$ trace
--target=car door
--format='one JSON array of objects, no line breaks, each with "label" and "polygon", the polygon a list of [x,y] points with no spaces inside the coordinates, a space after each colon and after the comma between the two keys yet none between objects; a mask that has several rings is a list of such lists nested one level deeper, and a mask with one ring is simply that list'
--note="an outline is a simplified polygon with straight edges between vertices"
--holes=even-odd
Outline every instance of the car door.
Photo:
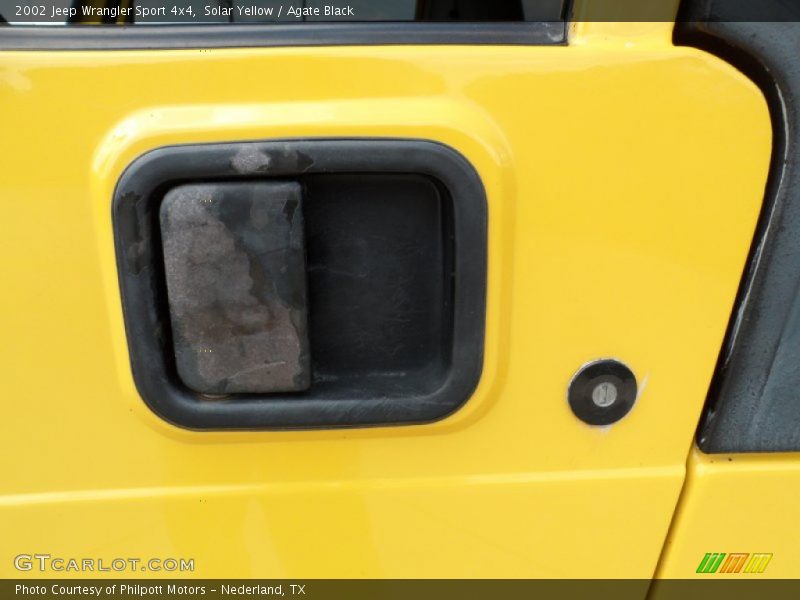
[{"label": "car door", "polygon": [[[495,2],[497,13],[482,13],[467,2],[377,3],[358,21],[315,21],[313,13],[254,23],[194,7],[197,16],[78,11],[68,26],[18,25],[37,16],[2,13],[11,24],[0,28],[0,111],[3,117],[0,177],[2,296],[4,426],[0,446],[0,574],[63,576],[50,562],[18,557],[137,559],[111,574],[267,578],[586,577],[650,578],[654,574],[684,481],[685,467],[758,220],[769,165],[772,133],[767,103],[755,83],[720,57],[672,41],[676,5],[667,20],[610,22],[590,18],[591,1],[541,11],[543,3]],[[293,303],[269,305],[291,316],[297,349],[277,348],[298,362],[290,383],[203,389],[186,374],[218,340],[192,343],[199,313],[179,313],[169,260],[188,265],[194,256],[175,249],[162,210],[170,193],[212,201],[249,194],[295,194],[304,224],[279,228],[302,258],[281,263],[294,273]],[[231,225],[221,216],[203,226],[222,237],[191,237],[205,255],[242,243],[255,212]],[[231,249],[211,277],[217,299],[251,277]],[[186,17],[188,24],[146,25]]]}]

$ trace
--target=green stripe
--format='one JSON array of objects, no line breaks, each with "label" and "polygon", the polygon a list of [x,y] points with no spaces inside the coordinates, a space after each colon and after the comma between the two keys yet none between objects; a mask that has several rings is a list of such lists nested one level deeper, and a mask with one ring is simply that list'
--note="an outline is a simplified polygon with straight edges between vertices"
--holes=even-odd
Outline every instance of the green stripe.
[{"label": "green stripe", "polygon": [[706,564],[709,560],[712,555],[710,554],[712,553],[706,553],[696,570],[696,573],[704,573]]},{"label": "green stripe", "polygon": [[696,571],[698,573],[716,573],[725,557],[727,553],[706,553]]},{"label": "green stripe", "polygon": [[709,569],[708,573],[716,573],[726,555],[726,553],[720,553],[718,558],[717,559]]}]

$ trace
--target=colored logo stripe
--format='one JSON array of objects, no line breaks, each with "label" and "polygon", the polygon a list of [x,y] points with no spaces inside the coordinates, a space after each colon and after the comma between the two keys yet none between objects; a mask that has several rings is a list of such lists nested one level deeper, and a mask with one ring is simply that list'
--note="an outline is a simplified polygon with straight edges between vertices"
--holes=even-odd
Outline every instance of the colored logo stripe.
[{"label": "colored logo stripe", "polygon": [[720,573],[739,573],[744,566],[748,558],[749,554],[747,553],[731,553],[723,564]]},{"label": "colored logo stripe", "polygon": [[726,555],[725,553],[706,553],[706,554],[695,572],[699,573],[716,573],[719,567]]},{"label": "colored logo stripe", "polygon": [[697,568],[695,572],[705,574],[724,573],[729,574],[742,573],[750,573],[754,574],[763,573],[773,557],[773,553],[733,553],[729,554],[723,553],[706,553]]},{"label": "colored logo stripe", "polygon": [[773,555],[772,553],[753,553],[747,565],[744,569],[744,573],[763,573],[770,561]]}]

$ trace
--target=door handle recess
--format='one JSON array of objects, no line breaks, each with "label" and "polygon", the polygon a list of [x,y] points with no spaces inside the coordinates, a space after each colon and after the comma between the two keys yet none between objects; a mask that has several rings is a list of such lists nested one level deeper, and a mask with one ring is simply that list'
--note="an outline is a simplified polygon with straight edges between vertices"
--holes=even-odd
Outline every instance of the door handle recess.
[{"label": "door handle recess", "polygon": [[419,140],[315,140],[311,139],[166,147],[149,152],[132,163],[119,180],[113,202],[113,220],[122,300],[133,376],[141,397],[158,415],[177,425],[193,429],[271,429],[387,425],[433,421],[452,413],[469,398],[479,379],[483,364],[487,212],[484,188],[474,168],[456,151],[438,143]]}]

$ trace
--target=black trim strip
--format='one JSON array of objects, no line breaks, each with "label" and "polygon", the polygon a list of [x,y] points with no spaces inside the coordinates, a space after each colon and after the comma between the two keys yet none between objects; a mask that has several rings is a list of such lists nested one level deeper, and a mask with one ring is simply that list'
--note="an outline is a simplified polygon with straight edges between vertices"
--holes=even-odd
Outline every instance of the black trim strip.
[{"label": "black trim strip", "polygon": [[567,37],[566,22],[474,23],[344,23],[245,25],[232,24],[200,25],[150,25],[101,27],[91,26],[5,26],[0,29],[0,50],[91,50],[166,49],[315,46],[398,45],[565,45]]},{"label": "black trim strip", "polygon": [[[467,159],[450,147],[425,139],[312,139],[173,146],[153,150],[135,160],[123,173],[115,190],[112,211],[122,301],[133,376],[139,393],[153,411],[172,424],[195,430],[212,429],[303,429],[426,423],[443,418],[463,406],[478,385],[483,365],[487,255],[487,203],[481,178]],[[159,232],[153,221],[164,193],[170,187],[186,181],[239,181],[301,178],[306,175],[335,173],[412,173],[432,178],[449,194],[453,216],[454,273],[451,352],[446,377],[438,389],[394,396],[391,392],[362,390],[333,398],[314,388],[303,394],[240,394],[233,400],[207,401],[181,383],[175,368],[164,282]],[[241,168],[237,155],[264,156],[263,162]]]},{"label": "black trim strip", "polygon": [[[773,131],[773,154],[763,207],[744,276],[697,435],[697,442],[702,452],[711,453],[800,451],[800,404],[797,400],[797,391],[800,387],[800,372],[797,368],[797,350],[800,339],[800,257],[800,149],[798,142],[800,126],[800,22],[769,23],[710,21],[709,16],[725,17],[724,5],[716,0],[688,0],[682,5],[681,26],[676,29],[675,42],[700,48],[723,58],[741,70],[760,87],[769,105]],[[785,6],[784,0],[759,0],[763,9]]]}]

